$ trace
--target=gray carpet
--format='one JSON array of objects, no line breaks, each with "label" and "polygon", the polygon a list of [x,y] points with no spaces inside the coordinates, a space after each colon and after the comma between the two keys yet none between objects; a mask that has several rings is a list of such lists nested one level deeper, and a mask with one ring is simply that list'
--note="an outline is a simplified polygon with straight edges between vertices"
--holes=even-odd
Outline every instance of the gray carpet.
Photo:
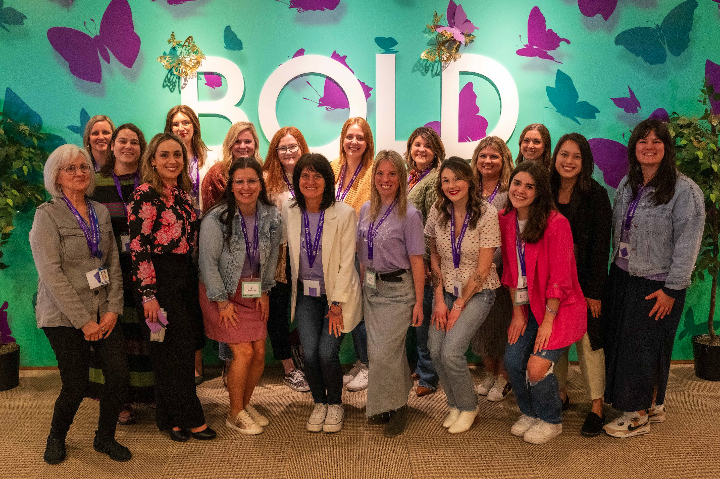
[{"label": "gray carpet", "polygon": [[[271,421],[263,435],[248,437],[227,429],[224,424],[229,402],[219,377],[205,382],[197,388],[210,425],[218,431],[218,440],[177,444],[155,429],[151,407],[138,408],[139,424],[118,427],[117,440],[131,448],[135,458],[127,463],[116,463],[91,448],[99,404],[91,400],[84,400],[67,440],[68,458],[62,465],[48,466],[42,459],[54,401],[61,387],[57,370],[24,370],[19,388],[0,393],[0,478],[196,478],[452,478],[619,478],[630,477],[657,478],[720,478],[720,428],[720,384],[700,380],[694,376],[692,365],[677,364],[672,367],[666,402],[668,420],[653,426],[650,435],[618,440],[604,435],[590,440],[578,434],[589,405],[583,397],[578,366],[571,366],[569,390],[573,405],[564,415],[563,434],[547,445],[534,446],[510,435],[509,428],[520,414],[511,394],[503,403],[491,403],[481,397],[480,413],[471,431],[453,436],[440,426],[446,411],[442,392],[419,399],[411,392],[409,403],[412,412],[406,433],[390,440],[382,435],[382,426],[368,426],[364,416],[365,392],[343,394],[346,416],[345,427],[339,434],[307,433],[303,427],[312,407],[310,394],[295,393],[282,384],[280,367],[268,367],[252,401]],[[477,383],[483,373],[474,369]]]}]

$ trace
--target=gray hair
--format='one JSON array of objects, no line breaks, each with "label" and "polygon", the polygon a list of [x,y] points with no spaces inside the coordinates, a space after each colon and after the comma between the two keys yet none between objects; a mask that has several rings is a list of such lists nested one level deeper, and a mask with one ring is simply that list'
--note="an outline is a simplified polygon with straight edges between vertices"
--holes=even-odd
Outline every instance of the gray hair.
[{"label": "gray hair", "polygon": [[82,156],[89,168],[90,182],[85,194],[90,196],[94,192],[95,184],[95,176],[94,167],[89,154],[85,149],[72,144],[65,144],[54,150],[49,156],[44,167],[44,182],[45,188],[52,197],[62,197],[63,193],[57,182],[60,169],[79,156]]}]

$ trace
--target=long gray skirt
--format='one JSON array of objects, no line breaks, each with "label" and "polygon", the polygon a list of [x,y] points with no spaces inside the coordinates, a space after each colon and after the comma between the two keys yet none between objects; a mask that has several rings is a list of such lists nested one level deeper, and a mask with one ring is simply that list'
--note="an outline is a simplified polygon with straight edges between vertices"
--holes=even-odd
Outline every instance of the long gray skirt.
[{"label": "long gray skirt", "polygon": [[369,366],[369,374],[366,413],[368,417],[400,408],[406,404],[413,383],[407,359],[405,342],[407,330],[412,321],[412,311],[416,300],[412,275],[409,271],[400,276],[402,282],[383,282],[378,277],[375,290],[364,285],[364,315],[367,331]]}]

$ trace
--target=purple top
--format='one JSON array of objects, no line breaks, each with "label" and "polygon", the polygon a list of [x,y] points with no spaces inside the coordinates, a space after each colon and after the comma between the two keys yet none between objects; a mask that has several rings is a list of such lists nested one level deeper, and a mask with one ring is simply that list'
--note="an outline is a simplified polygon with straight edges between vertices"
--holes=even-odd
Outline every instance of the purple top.
[{"label": "purple top", "polygon": [[[311,269],[308,258],[308,246],[306,243],[305,235],[301,233],[300,250],[299,279],[303,281],[310,280],[319,281],[320,285],[320,294],[325,294],[324,276],[322,262],[322,234],[318,239],[320,242],[316,258]],[[309,228],[311,240],[314,242],[316,239],[316,233],[320,219],[321,212],[313,213],[307,212],[307,216],[309,220]]]},{"label": "purple top", "polygon": [[374,245],[373,260],[368,260],[367,234],[371,222],[369,217],[370,203],[369,201],[362,205],[359,217],[357,237],[357,251],[360,262],[367,268],[371,268],[380,273],[385,273],[403,269],[410,269],[409,255],[423,256],[425,251],[422,214],[408,201],[407,212],[405,218],[399,218],[396,207],[378,228],[377,224],[379,220],[387,210],[389,206],[382,206],[375,223],[376,233],[374,237]]}]

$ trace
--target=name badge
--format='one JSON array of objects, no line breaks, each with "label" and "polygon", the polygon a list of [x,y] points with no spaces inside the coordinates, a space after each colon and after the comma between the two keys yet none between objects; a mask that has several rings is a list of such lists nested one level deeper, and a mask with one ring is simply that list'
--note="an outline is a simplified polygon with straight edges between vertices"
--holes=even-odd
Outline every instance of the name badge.
[{"label": "name badge", "polygon": [[463,288],[462,282],[458,281],[453,281],[452,283],[453,291],[453,295],[457,297],[461,297],[462,295],[462,286]]},{"label": "name badge", "polygon": [[242,298],[256,298],[261,296],[261,281],[242,281]]},{"label": "name badge", "polygon": [[365,274],[365,285],[370,288],[372,289],[376,289],[376,284],[377,276],[375,271],[370,269],[366,269]]},{"label": "name badge", "polygon": [[618,249],[619,258],[624,259],[628,259],[630,254],[630,246],[628,243],[624,242],[620,242],[619,245],[619,251]]},{"label": "name badge", "polygon": [[165,337],[166,327],[168,323],[166,314],[165,309],[161,308],[158,312],[158,322],[151,322],[147,319],[146,322],[150,330],[150,341],[159,342],[163,342]]},{"label": "name badge", "polygon": [[314,297],[321,297],[320,288],[320,282],[316,280],[303,280],[304,291],[304,295]]},{"label": "name badge", "polygon": [[122,234],[120,238],[121,253],[122,252],[129,252],[130,250],[130,238],[129,234]]},{"label": "name badge", "polygon": [[524,305],[529,304],[529,298],[528,289],[526,288],[516,289],[515,300],[515,304],[518,305]]},{"label": "name badge", "polygon": [[164,340],[166,328],[164,327],[160,327],[160,329],[156,332],[152,332],[151,330],[150,337],[150,341],[155,342],[163,342]]},{"label": "name badge", "polygon": [[101,286],[109,285],[110,281],[109,278],[109,274],[106,268],[101,267],[95,270],[86,273],[86,277],[89,285],[91,289],[95,289]]}]

